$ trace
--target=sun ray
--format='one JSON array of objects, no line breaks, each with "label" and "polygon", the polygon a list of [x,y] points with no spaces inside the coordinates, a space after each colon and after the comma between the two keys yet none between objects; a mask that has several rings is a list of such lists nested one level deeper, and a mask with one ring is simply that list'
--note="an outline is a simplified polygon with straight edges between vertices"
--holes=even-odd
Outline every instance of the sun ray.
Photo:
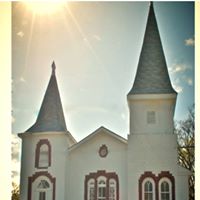
[{"label": "sun ray", "polygon": [[[78,22],[78,21],[71,10],[69,6],[69,5],[68,3],[65,7],[68,12],[68,13],[75,25],[87,47],[95,58],[101,67],[99,68],[104,72],[104,76],[105,75],[107,80],[111,81],[113,85],[117,84],[113,81],[115,80],[110,79],[109,75],[108,77],[107,68],[106,69],[105,65],[103,61],[97,54],[95,50],[90,42],[87,37],[83,30]],[[114,90],[116,90],[118,89],[114,87]]]},{"label": "sun ray", "polygon": [[54,14],[62,10],[63,6],[66,2],[67,1],[32,1],[24,3],[26,4],[27,8],[28,9],[34,13],[34,14],[39,15],[43,15]]},{"label": "sun ray", "polygon": [[30,34],[28,39],[27,48],[25,59],[25,66],[23,74],[25,74],[27,70],[28,62],[29,55],[31,46],[32,37],[33,33],[33,29],[35,21],[35,15],[33,15],[31,21],[30,30]]},{"label": "sun ray", "polygon": [[87,46],[91,52],[97,60],[98,61],[100,65],[104,65],[103,64],[101,60],[97,54],[96,53],[93,47],[89,41],[86,35],[82,29],[74,15],[71,11],[68,5],[64,7],[66,8],[68,12],[76,27],[81,35],[82,38],[85,42]]}]

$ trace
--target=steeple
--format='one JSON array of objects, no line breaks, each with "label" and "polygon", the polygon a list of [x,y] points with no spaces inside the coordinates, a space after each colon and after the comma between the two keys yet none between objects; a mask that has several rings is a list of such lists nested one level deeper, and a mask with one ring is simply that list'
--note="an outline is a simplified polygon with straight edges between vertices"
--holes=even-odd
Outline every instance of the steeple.
[{"label": "steeple", "polygon": [[67,131],[61,101],[56,78],[55,72],[56,66],[54,62],[52,64],[52,72],[48,86],[42,103],[37,119],[34,125],[29,128],[26,132],[36,132],[55,131]]},{"label": "steeple", "polygon": [[137,94],[163,94],[176,93],[176,92],[172,87],[169,76],[166,63],[158,28],[154,11],[153,4],[151,1],[145,34],[142,48],[139,60],[136,76],[133,86],[128,95]]}]

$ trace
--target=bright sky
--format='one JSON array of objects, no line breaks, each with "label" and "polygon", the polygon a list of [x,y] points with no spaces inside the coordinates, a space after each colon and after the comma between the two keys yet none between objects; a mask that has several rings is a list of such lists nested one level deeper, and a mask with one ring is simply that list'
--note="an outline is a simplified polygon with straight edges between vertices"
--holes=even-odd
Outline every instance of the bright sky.
[{"label": "bright sky", "polygon": [[[13,2],[12,47],[12,82],[13,90],[12,103],[13,115],[12,132],[15,133],[23,132],[33,125],[37,117],[51,73],[51,64],[54,59],[56,66],[56,74],[64,112],[67,128],[78,141],[94,131],[102,125],[109,129],[126,138],[129,131],[129,113],[126,98],[126,96],[132,86],[142,45],[148,12],[149,2],[71,2],[58,7],[56,11],[52,13],[39,13],[35,12],[22,2]],[[176,106],[175,117],[175,121],[187,118],[188,109],[194,102],[194,2],[155,2],[154,7],[164,51],[172,83],[177,92],[179,92]],[[13,146],[14,150],[18,148],[18,142]],[[18,153],[13,157],[18,156]]]}]

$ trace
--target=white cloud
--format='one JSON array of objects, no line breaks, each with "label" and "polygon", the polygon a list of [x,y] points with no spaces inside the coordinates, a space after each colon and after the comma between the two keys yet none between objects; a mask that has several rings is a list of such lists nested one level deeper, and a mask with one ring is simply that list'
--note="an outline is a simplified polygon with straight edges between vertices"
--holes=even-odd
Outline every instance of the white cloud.
[{"label": "white cloud", "polygon": [[187,38],[189,39],[185,39],[185,41],[184,41],[186,46],[194,46],[195,43],[194,38]]},{"label": "white cloud", "polygon": [[184,89],[181,85],[182,80],[181,82],[180,78],[176,77],[172,82],[172,85],[175,90],[179,93],[183,92],[183,88]]},{"label": "white cloud", "polygon": [[183,87],[176,85],[173,84],[173,88],[179,93],[183,92]]},{"label": "white cloud", "polygon": [[93,38],[98,41],[101,41],[102,40],[100,36],[95,34],[94,36],[93,34]]},{"label": "white cloud", "polygon": [[192,86],[193,84],[193,80],[190,78],[188,78],[187,81],[188,85]]},{"label": "white cloud", "polygon": [[18,36],[22,38],[24,35],[25,34],[21,31],[20,31],[17,33],[17,37]]},{"label": "white cloud", "polygon": [[20,82],[26,82],[26,80],[22,77],[20,77]]},{"label": "white cloud", "polygon": [[12,158],[13,161],[18,161],[19,159],[19,154],[20,140],[17,136],[18,135],[12,134],[12,143],[11,141],[12,147],[11,146],[12,150],[12,154],[11,152]]},{"label": "white cloud", "polygon": [[170,68],[169,66],[169,72],[173,74],[177,73],[181,73],[186,71],[187,70],[191,70],[192,68],[188,65],[181,63],[182,64],[178,63],[173,64]]},{"label": "white cloud", "polygon": [[84,42],[88,42],[87,38],[85,36],[83,39]]},{"label": "white cloud", "polygon": [[12,153],[11,151],[12,161],[12,165],[11,163],[12,171],[12,181],[18,184],[19,184],[19,179],[20,163],[19,159],[20,153],[20,139],[16,136],[18,135],[12,134],[12,140],[11,145]]},{"label": "white cloud", "polygon": [[193,84],[193,79],[190,77],[183,77],[183,80],[190,86],[194,85]]}]

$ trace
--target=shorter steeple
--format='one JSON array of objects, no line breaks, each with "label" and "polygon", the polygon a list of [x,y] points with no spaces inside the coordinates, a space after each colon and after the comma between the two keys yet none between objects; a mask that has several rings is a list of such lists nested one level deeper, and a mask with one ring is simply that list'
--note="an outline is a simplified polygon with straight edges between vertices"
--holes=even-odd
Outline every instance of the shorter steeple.
[{"label": "shorter steeple", "polygon": [[55,72],[56,66],[53,60],[52,67],[52,72],[48,86],[42,103],[37,119],[34,125],[29,128],[26,132],[42,132],[51,131],[49,132],[56,131],[67,131],[62,105],[58,88],[57,83]]},{"label": "shorter steeple", "polygon": [[142,48],[139,60],[137,71],[134,83],[132,88],[129,93],[129,95],[136,94],[163,94],[176,93],[171,84],[167,68],[167,66],[164,54],[160,37],[152,2],[150,2],[150,5],[148,17],[144,39]]},{"label": "shorter steeple", "polygon": [[52,67],[52,75],[55,75],[56,66],[54,61],[53,60]]}]

